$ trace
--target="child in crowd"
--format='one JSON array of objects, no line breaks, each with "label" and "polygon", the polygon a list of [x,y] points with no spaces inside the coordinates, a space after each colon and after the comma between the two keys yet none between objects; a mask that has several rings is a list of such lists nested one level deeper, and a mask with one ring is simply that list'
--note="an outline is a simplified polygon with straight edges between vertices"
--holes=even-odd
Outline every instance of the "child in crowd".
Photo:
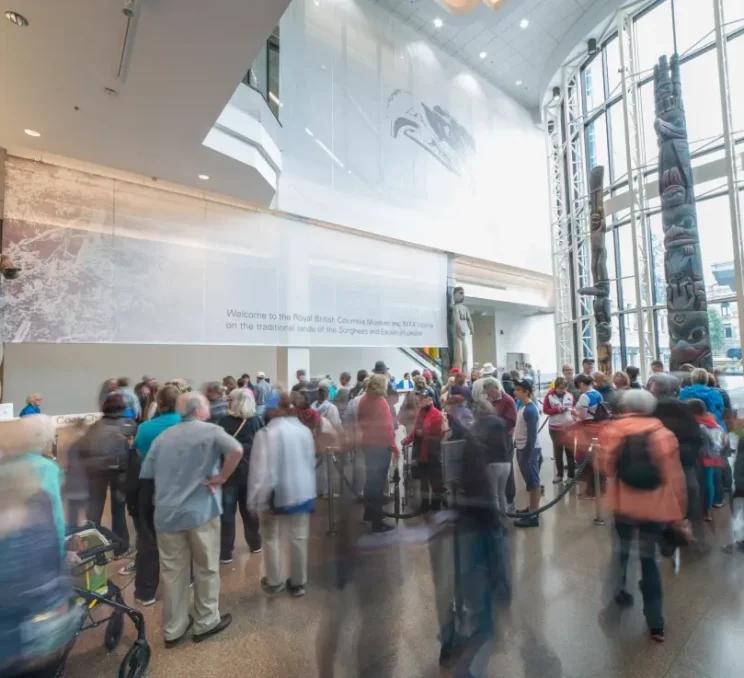
[{"label": "child in crowd", "polygon": [[724,467],[723,450],[727,443],[725,433],[713,414],[709,413],[703,400],[693,398],[687,401],[687,406],[696,418],[703,434],[703,446],[701,450],[700,461],[703,468],[704,480],[704,500],[705,522],[711,522],[712,518],[710,510],[714,504],[715,488],[715,470]]}]

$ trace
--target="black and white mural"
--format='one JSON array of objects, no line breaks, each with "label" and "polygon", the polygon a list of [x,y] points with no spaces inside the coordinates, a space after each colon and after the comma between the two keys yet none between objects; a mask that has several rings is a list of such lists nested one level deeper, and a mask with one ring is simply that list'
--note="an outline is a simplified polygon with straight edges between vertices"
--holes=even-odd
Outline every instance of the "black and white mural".
[{"label": "black and white mural", "polygon": [[[9,158],[6,164],[6,195],[3,249],[21,268],[20,276],[0,286],[0,331],[4,342],[27,342],[298,345],[305,346],[441,346],[446,336],[446,255],[433,252],[415,252],[422,269],[410,267],[411,248],[326,229],[299,219],[293,219],[140,184],[18,158]],[[359,263],[360,250],[368,256]],[[367,259],[378,262],[369,268]]]},{"label": "black and white mural", "polygon": [[391,121],[391,134],[394,139],[408,139],[428,153],[450,172],[459,176],[467,176],[469,164],[476,151],[475,141],[466,128],[462,125],[447,111],[438,105],[430,106],[416,99],[412,93],[406,90],[396,89],[388,99],[387,106],[388,116]]}]

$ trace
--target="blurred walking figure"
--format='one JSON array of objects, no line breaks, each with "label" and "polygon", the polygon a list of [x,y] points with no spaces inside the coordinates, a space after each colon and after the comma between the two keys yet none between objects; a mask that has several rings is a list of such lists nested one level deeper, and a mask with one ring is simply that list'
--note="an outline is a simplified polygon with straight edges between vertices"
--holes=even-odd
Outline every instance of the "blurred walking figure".
[{"label": "blurred walking figure", "polygon": [[[256,434],[253,444],[249,475],[248,506],[250,510],[263,513],[263,527],[265,575],[261,580],[262,589],[269,594],[278,593],[287,588],[294,597],[304,596],[307,582],[307,548],[310,522],[309,518],[315,507],[316,486],[315,479],[315,445],[311,431],[291,414],[289,397],[282,393],[278,407],[267,412],[269,423]],[[288,542],[290,551],[289,578],[284,579],[282,550]]]},{"label": "blurred walking figure", "polygon": [[507,433],[504,421],[498,416],[490,403],[481,399],[474,406],[475,421],[470,438],[473,444],[480,446],[480,454],[485,462],[489,482],[497,511],[502,514],[507,512],[507,502],[506,491],[507,483],[512,467],[512,459],[511,440]]},{"label": "blurred walking figure", "polygon": [[122,394],[114,390],[108,393],[102,404],[103,417],[92,425],[78,443],[78,457],[87,477],[88,495],[87,519],[100,526],[107,495],[110,490],[111,529],[120,541],[115,554],[122,555],[129,550],[129,533],[125,516],[126,496],[126,474],[130,445],[136,426],[132,420],[124,416],[126,406]]},{"label": "blurred walking figure", "polygon": [[365,500],[364,520],[371,523],[372,531],[381,532],[392,530],[394,526],[383,521],[384,496],[392,453],[397,458],[398,451],[395,439],[394,421],[386,397],[388,381],[384,374],[373,374],[368,383],[365,394],[359,403],[357,410],[357,419],[360,431],[360,446],[364,454],[366,471]]},{"label": "blurred walking figure", "polygon": [[627,568],[632,544],[637,533],[642,575],[640,585],[644,603],[644,615],[652,639],[658,642],[664,641],[664,628],[662,583],[656,559],[657,546],[664,524],[678,524],[683,519],[686,509],[685,481],[674,435],[652,416],[656,405],[656,399],[647,391],[636,389],[625,392],[620,401],[621,415],[603,427],[601,433],[600,468],[608,478],[607,502],[614,515],[617,544],[617,570],[615,602],[622,607],[632,606],[634,597],[627,590]]}]

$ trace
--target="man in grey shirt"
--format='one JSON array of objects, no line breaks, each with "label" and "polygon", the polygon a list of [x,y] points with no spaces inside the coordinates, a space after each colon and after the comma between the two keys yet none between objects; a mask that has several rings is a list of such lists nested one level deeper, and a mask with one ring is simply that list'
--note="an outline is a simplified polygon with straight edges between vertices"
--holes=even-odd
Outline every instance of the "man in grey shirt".
[{"label": "man in grey shirt", "polygon": [[[176,406],[183,420],[160,434],[154,442],[142,465],[140,479],[154,481],[154,520],[160,560],[160,578],[164,593],[163,610],[163,624],[166,647],[171,647],[183,640],[192,622],[194,626],[193,641],[198,642],[225,629],[231,623],[231,614],[220,615],[218,603],[220,586],[219,565],[221,498],[221,486],[230,476],[242,457],[242,446],[220,427],[206,422],[210,415],[209,404],[204,396],[194,391],[180,395]],[[194,607],[189,616],[189,585],[193,569]]]}]

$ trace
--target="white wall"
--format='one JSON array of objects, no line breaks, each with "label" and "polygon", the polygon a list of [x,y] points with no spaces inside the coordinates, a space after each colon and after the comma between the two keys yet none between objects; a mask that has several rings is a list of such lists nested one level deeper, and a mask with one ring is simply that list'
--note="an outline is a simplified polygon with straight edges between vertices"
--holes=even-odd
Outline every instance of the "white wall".
[{"label": "white wall", "polygon": [[[245,371],[254,377],[257,371],[264,371],[276,382],[276,375],[282,371],[277,367],[278,351],[271,347],[97,344],[5,344],[4,378],[2,402],[14,402],[16,415],[25,403],[26,396],[31,392],[41,392],[44,398],[43,411],[49,414],[81,413],[97,410],[97,394],[104,379],[113,376],[128,376],[134,385],[144,374],[163,380],[180,376],[199,389],[206,381],[219,380],[229,374],[238,377]],[[419,367],[396,348],[311,348],[309,371],[312,376],[330,375],[336,380],[341,371],[348,371],[354,376],[359,369],[371,370],[377,360],[384,360],[395,376]],[[290,374],[294,380],[294,368]]]},{"label": "white wall", "polygon": [[97,394],[104,379],[113,376],[129,376],[133,385],[145,374],[163,380],[181,376],[199,388],[204,382],[217,379],[229,374],[239,377],[243,371],[253,375],[260,370],[273,373],[276,363],[275,348],[222,346],[214,347],[162,345],[77,344],[5,344],[5,376],[3,400],[21,406],[29,392],[41,392],[44,397],[43,411],[52,414],[97,411]]},{"label": "white wall", "polygon": [[[544,135],[524,108],[431,44],[420,35],[369,0],[294,0],[281,20],[281,76],[283,169],[276,204],[280,209],[450,251],[549,273],[550,269],[549,208]],[[392,122],[402,116],[423,122],[423,105],[445,109],[473,138],[476,149],[462,161],[459,175],[448,170],[423,148],[402,134],[393,139]],[[419,138],[426,145],[433,139],[429,128]],[[461,157],[449,147],[450,157]]]},{"label": "white wall", "polygon": [[[549,374],[556,370],[556,363],[554,331],[554,319],[553,314],[527,315],[505,311],[497,311],[495,320],[496,332],[496,344],[497,350],[496,363],[499,368],[507,367],[506,362],[508,353],[524,353],[535,369]],[[513,365],[509,365],[509,369],[513,369]]]}]

